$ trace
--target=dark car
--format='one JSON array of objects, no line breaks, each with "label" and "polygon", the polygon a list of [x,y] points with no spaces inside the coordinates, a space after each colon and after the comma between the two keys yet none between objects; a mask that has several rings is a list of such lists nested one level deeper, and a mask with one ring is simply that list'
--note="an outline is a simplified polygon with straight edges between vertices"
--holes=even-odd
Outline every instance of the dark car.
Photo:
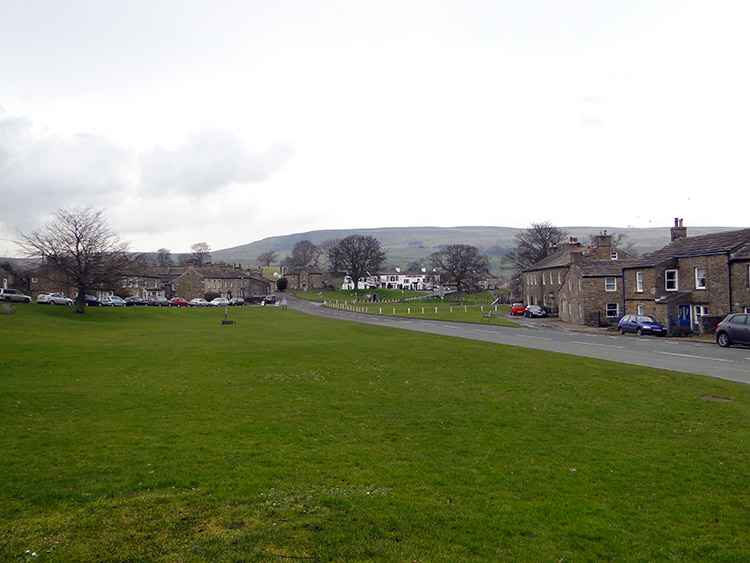
[{"label": "dark car", "polygon": [[125,302],[126,306],[146,306],[147,302],[143,299],[139,297],[133,296],[125,298]]},{"label": "dark car", "polygon": [[189,302],[183,298],[175,297],[170,302],[172,307],[189,307]]},{"label": "dark car", "polygon": [[276,296],[274,295],[266,295],[261,301],[261,305],[275,305],[276,303]]},{"label": "dark car", "polygon": [[618,324],[618,329],[621,335],[630,332],[634,333],[638,335],[649,334],[660,336],[665,336],[667,332],[667,328],[652,317],[647,315],[627,314],[622,317]]},{"label": "dark car", "polygon": [[523,315],[525,311],[525,307],[523,303],[513,303],[510,307],[510,315],[512,316],[519,315]]},{"label": "dark car", "polygon": [[524,316],[529,318],[534,317],[546,317],[546,312],[541,306],[535,305],[527,305],[524,311]]},{"label": "dark car", "polygon": [[166,307],[171,307],[171,303],[170,300],[163,297],[155,297],[147,300],[147,305],[151,306]]},{"label": "dark car", "polygon": [[94,296],[90,295],[85,295],[84,297],[85,305],[88,306],[96,306],[101,307],[102,305],[101,301]]},{"label": "dark car", "polygon": [[240,298],[234,297],[229,300],[229,306],[244,306],[245,302],[244,298]]},{"label": "dark car", "polygon": [[734,344],[739,344],[750,345],[750,314],[746,313],[735,313],[727,316],[718,324],[715,333],[717,343],[722,347],[728,347]]}]

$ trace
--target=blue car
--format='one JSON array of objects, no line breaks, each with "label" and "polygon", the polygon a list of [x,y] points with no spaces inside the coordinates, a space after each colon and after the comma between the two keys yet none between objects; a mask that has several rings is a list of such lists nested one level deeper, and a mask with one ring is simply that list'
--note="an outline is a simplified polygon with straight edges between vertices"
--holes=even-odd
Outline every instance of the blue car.
[{"label": "blue car", "polygon": [[640,336],[644,334],[652,334],[658,336],[665,336],[667,332],[666,326],[658,322],[652,317],[645,315],[629,314],[622,317],[618,324],[618,329],[621,335],[630,332],[634,333]]}]

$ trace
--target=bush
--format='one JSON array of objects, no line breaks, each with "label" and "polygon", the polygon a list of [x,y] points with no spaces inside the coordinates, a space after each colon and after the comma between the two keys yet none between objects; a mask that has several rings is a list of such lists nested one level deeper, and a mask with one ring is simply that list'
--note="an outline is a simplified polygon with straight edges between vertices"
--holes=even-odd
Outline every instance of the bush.
[{"label": "bush", "polygon": [[277,289],[278,291],[282,292],[286,290],[288,286],[288,282],[287,278],[283,277],[282,277],[278,279],[277,279],[276,283]]},{"label": "bush", "polygon": [[205,292],[204,299],[208,300],[206,301],[211,301],[216,298],[220,297],[220,294],[215,292]]},{"label": "bush", "polygon": [[673,329],[671,334],[675,337],[686,337],[691,335],[692,331],[690,327],[684,326],[678,326]]}]

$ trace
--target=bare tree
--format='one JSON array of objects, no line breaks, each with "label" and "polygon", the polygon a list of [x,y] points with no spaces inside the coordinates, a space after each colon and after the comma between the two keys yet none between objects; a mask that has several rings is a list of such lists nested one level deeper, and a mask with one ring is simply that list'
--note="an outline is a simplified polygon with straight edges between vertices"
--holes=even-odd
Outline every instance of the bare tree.
[{"label": "bare tree", "polygon": [[160,248],[157,252],[156,262],[157,266],[166,267],[172,266],[173,262],[172,263],[171,251],[166,248]]},{"label": "bare tree", "polygon": [[112,287],[117,281],[126,262],[123,258],[128,249],[128,244],[120,241],[119,237],[108,228],[102,210],[96,211],[88,208],[66,208],[58,210],[54,218],[39,230],[27,235],[21,233],[17,242],[27,256],[40,258],[57,272],[66,282],[77,289],[76,312],[85,313],[85,295],[93,289],[100,287]]},{"label": "bare tree", "polygon": [[336,238],[328,239],[319,245],[321,255],[325,258],[327,269],[334,277],[342,273],[338,263],[337,248],[342,239]]},{"label": "bare tree", "polygon": [[451,281],[456,284],[458,293],[477,290],[482,276],[489,270],[489,259],[474,246],[462,244],[454,244],[446,247],[430,255],[429,259],[431,264],[437,269],[447,274]]},{"label": "bare tree", "polygon": [[308,240],[304,240],[296,243],[293,248],[290,256],[289,256],[284,260],[285,264],[292,268],[302,268],[311,266],[316,268],[320,251],[318,247]]},{"label": "bare tree", "polygon": [[335,247],[335,260],[341,272],[350,276],[354,284],[354,290],[358,289],[359,279],[372,272],[378,272],[385,261],[385,254],[381,249],[379,240],[373,236],[351,235],[340,241]]},{"label": "bare tree", "polygon": [[507,253],[502,261],[512,266],[520,272],[547,257],[559,243],[569,236],[568,232],[558,228],[548,222],[532,223],[530,227],[519,233],[515,237],[516,248]]},{"label": "bare tree", "polygon": [[276,252],[271,250],[261,253],[257,258],[258,262],[262,265],[267,267],[278,260],[278,256]]},{"label": "bare tree", "polygon": [[190,260],[193,262],[196,267],[200,267],[211,260],[211,250],[209,245],[205,242],[200,242],[192,245],[191,248]]}]

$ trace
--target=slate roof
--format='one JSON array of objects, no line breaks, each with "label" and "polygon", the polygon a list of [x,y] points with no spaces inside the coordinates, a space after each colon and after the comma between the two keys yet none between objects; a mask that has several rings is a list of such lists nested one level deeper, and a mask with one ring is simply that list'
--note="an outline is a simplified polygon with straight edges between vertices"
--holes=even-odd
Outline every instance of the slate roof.
[{"label": "slate roof", "polygon": [[679,257],[698,256],[718,254],[730,254],[733,259],[750,255],[750,228],[741,230],[721,232],[698,236],[681,238],[674,241],[664,247],[624,267],[629,268],[652,267]]},{"label": "slate roof", "polygon": [[621,276],[623,268],[624,268],[636,261],[634,260],[595,260],[593,261],[583,261],[579,266],[583,276],[586,277],[592,277]]},{"label": "slate roof", "polygon": [[551,268],[568,266],[572,263],[571,250],[567,250],[563,251],[559,251],[541,260],[523,271],[531,271]]}]

